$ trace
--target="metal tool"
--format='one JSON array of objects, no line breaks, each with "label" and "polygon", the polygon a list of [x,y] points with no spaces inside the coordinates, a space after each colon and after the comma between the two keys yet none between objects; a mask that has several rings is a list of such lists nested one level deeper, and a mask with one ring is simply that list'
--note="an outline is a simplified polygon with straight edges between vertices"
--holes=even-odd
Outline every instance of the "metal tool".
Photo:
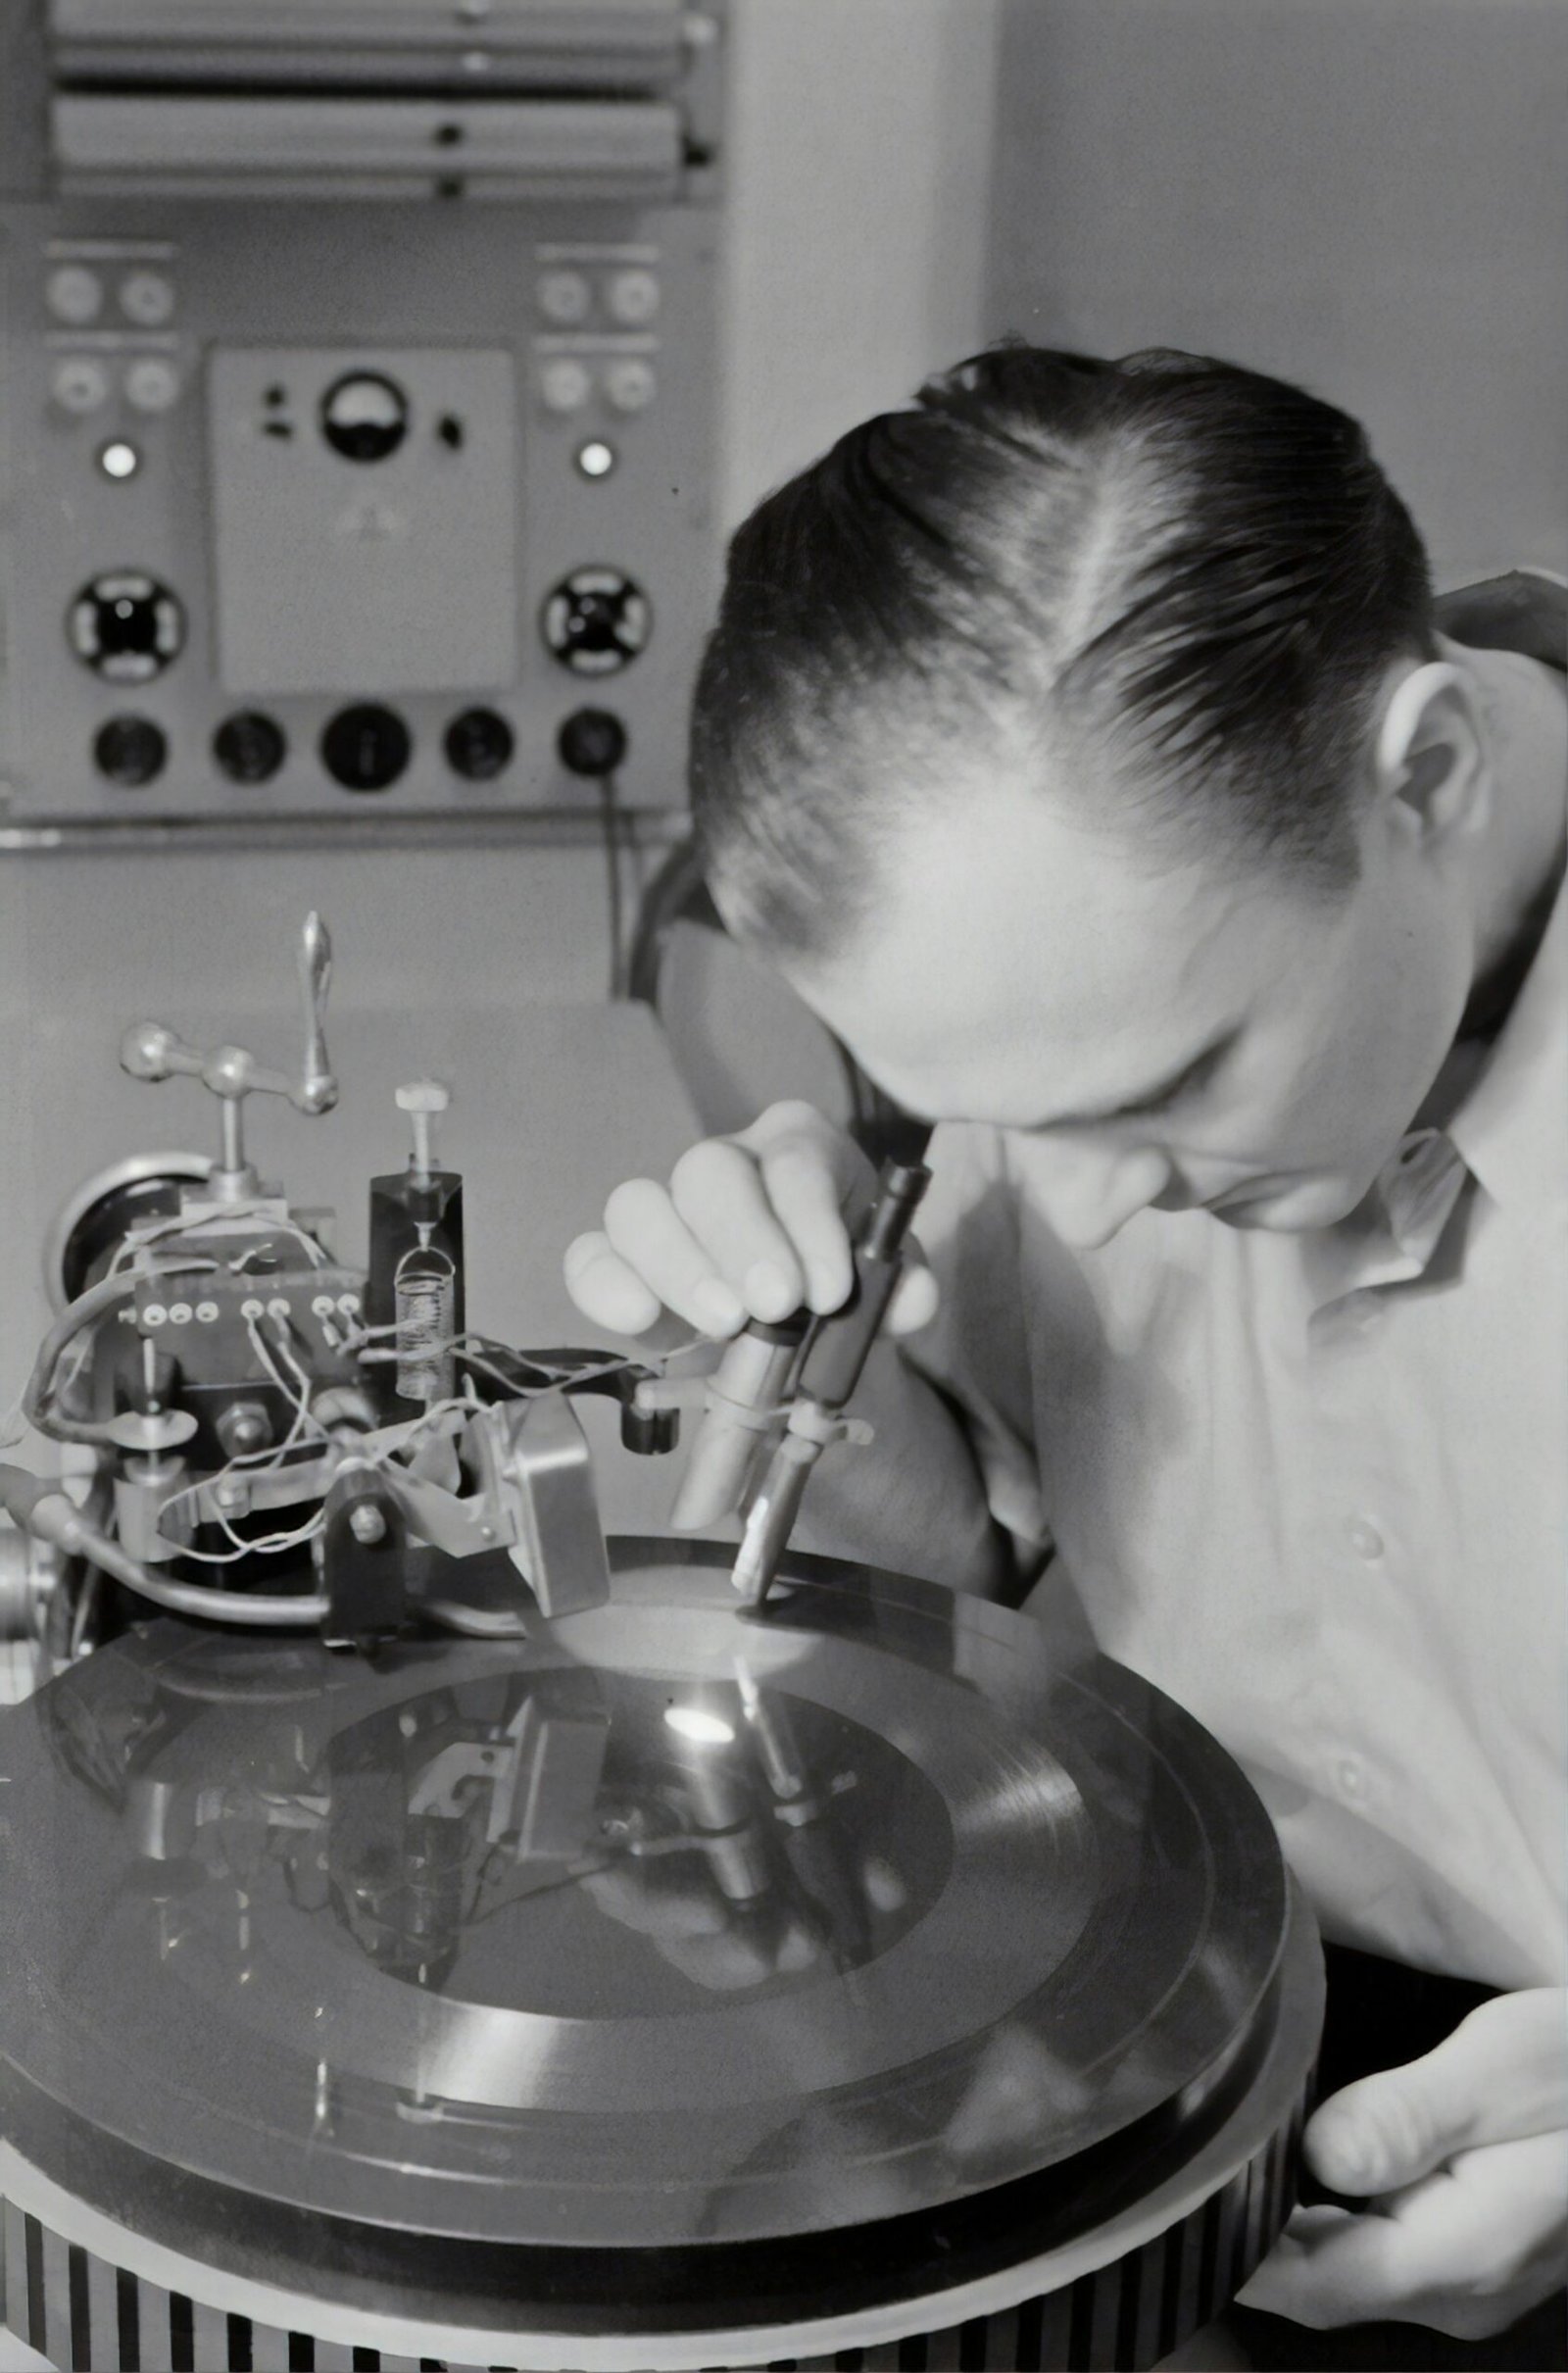
[{"label": "metal tool", "polygon": [[907,1233],[931,1174],[921,1162],[890,1159],[882,1166],[875,1194],[854,1245],[854,1285],[842,1309],[812,1321],[803,1342],[784,1429],[750,1505],[734,1573],[735,1588],[749,1604],[760,1604],[767,1596],[792,1532],[808,1480],[824,1449],[838,1441],[869,1440],[869,1430],[843,1415],[905,1269]]}]

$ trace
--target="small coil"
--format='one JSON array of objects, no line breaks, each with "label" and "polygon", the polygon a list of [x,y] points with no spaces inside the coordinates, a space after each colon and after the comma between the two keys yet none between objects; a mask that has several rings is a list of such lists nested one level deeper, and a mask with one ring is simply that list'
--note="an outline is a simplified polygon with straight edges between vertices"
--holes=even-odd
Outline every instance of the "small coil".
[{"label": "small coil", "polygon": [[454,1333],[456,1281],[454,1264],[439,1249],[408,1254],[399,1264],[394,1279],[395,1349],[397,1354],[396,1390],[401,1398],[427,1403],[453,1395],[456,1382],[456,1359],[451,1347]]}]

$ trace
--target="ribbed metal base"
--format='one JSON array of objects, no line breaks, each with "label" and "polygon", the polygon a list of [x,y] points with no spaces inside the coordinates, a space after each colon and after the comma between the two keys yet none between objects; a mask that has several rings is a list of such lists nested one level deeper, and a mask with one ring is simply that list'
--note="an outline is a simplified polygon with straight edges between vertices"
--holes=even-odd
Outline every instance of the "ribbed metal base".
[{"label": "ribbed metal base", "polygon": [[[822,2356],[770,2359],[773,2366],[808,2373],[1022,2373],[1028,2368],[1148,2368],[1220,2312],[1270,2248],[1291,2209],[1305,2098],[1288,2123],[1219,2189],[1154,2238],[1108,2263],[1016,2306],[874,2347],[844,2347]],[[482,2360],[419,2354],[422,2334],[410,2325],[405,2354],[329,2339],[313,2330],[312,2303],[301,2298],[293,2329],[210,2303],[225,2288],[220,2272],[191,2267],[191,2284],[208,2299],[162,2287],[65,2236],[9,2199],[3,2220],[4,2317],[10,2328],[58,2366],[107,2373],[354,2373],[360,2368],[397,2373],[483,2373]],[[536,2342],[524,2357],[507,2360],[507,2369],[539,2364]],[[689,2364],[704,2366],[701,2336],[691,2336]]]}]

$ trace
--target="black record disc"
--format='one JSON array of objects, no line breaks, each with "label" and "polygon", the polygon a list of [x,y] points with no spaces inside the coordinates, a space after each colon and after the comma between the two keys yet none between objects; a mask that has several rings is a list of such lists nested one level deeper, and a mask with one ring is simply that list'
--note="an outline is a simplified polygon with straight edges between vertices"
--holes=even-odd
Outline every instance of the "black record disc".
[{"label": "black record disc", "polygon": [[1218,2095],[1265,2013],[1286,1929],[1286,1882],[1270,1824],[1244,1778],[1200,1728],[1151,1686],[1098,1657],[1063,1656],[1030,1618],[864,1568],[797,1557],[765,1610],[741,1608],[718,1546],[620,1542],[611,1605],[552,1623],[527,1613],[521,1638],[409,1640],[373,1658],[155,1621],[83,1660],[1,1722],[0,2076],[30,2102],[132,2147],[146,2164],[317,2215],[468,2243],[591,2249],[762,2243],[929,2212],[1055,2168],[1088,2166],[1118,2137],[1158,2138]]}]

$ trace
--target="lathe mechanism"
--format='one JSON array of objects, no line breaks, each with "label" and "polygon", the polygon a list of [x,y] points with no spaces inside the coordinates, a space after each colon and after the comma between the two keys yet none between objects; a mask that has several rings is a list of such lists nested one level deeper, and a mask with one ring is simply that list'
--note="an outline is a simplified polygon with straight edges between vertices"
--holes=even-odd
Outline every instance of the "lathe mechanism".
[{"label": "lathe mechanism", "polygon": [[0,1533],[0,1619],[13,1636],[29,1631],[58,1656],[76,1653],[147,1607],[247,1628],[316,1628],[328,1644],[368,1646],[421,1622],[492,1634],[509,1628],[509,1609],[490,1588],[466,1592],[465,1570],[484,1553],[506,1553],[522,1596],[550,1616],[604,1603],[611,1589],[585,1437],[570,1401],[585,1392],[617,1399],[625,1447],[642,1455],[669,1452],[677,1441],[676,1389],[652,1368],[612,1352],[564,1348],[516,1353],[466,1326],[462,1178],[438,1162],[431,1137],[449,1092],[426,1079],[396,1091],[414,1141],[406,1168],[370,1179],[368,1268],[348,1266],[331,1254],[330,1214],[302,1212],[246,1159],[244,1100],[276,1094],[310,1116],[328,1113],[338,1100],[323,1034],[331,947],[316,915],[302,934],[305,1057],[295,1079],[232,1046],[196,1050],[158,1023],[134,1024],[121,1041],[122,1067],[147,1082],[194,1076],[219,1100],[222,1141],[216,1161],[165,1157],[117,1166],[73,1198],[50,1256],[62,1310],[40,1349],[18,1411],[78,1468],[74,1483],[0,1464],[0,1502],[16,1530]]},{"label": "lathe mechanism", "polygon": [[[0,1505],[16,1530],[0,1534],[0,1632],[34,1634],[57,1658],[122,1625],[134,1599],[181,1615],[252,1628],[316,1628],[329,1645],[367,1647],[422,1623],[493,1636],[516,1629],[518,1593],[496,1592],[494,1553],[504,1552],[533,1606],[548,1618],[604,1604],[611,1590],[586,1437],[570,1402],[585,1392],[617,1400],[623,1446],[641,1456],[671,1452],[692,1379],[604,1349],[513,1350],[466,1325],[462,1177],[436,1160],[433,1125],[450,1101],[441,1083],[417,1079],[395,1092],[413,1139],[406,1167],[369,1180],[368,1269],[347,1266],[330,1252],[332,1214],[299,1211],[246,1159],[244,1100],[273,1094],[317,1117],[338,1102],[323,1030],[332,954],[324,925],[312,914],[299,949],[306,1048],[297,1080],[237,1047],[190,1048],[161,1023],[135,1023],[121,1040],[122,1068],[148,1083],[194,1076],[219,1100],[220,1155],[135,1159],[92,1179],[67,1205],[47,1259],[62,1312],[45,1337],[18,1410],[43,1436],[74,1448],[87,1474],[77,1489],[0,1463]],[[857,1233],[854,1290],[840,1313],[744,1331],[710,1376],[694,1456],[670,1515],[676,1530],[707,1530],[736,1508],[749,1511],[735,1577],[743,1599],[764,1599],[784,1554],[807,1482],[824,1446],[869,1440],[869,1429],[843,1414],[899,1277],[907,1226],[927,1174],[917,1162],[889,1162]]]}]

